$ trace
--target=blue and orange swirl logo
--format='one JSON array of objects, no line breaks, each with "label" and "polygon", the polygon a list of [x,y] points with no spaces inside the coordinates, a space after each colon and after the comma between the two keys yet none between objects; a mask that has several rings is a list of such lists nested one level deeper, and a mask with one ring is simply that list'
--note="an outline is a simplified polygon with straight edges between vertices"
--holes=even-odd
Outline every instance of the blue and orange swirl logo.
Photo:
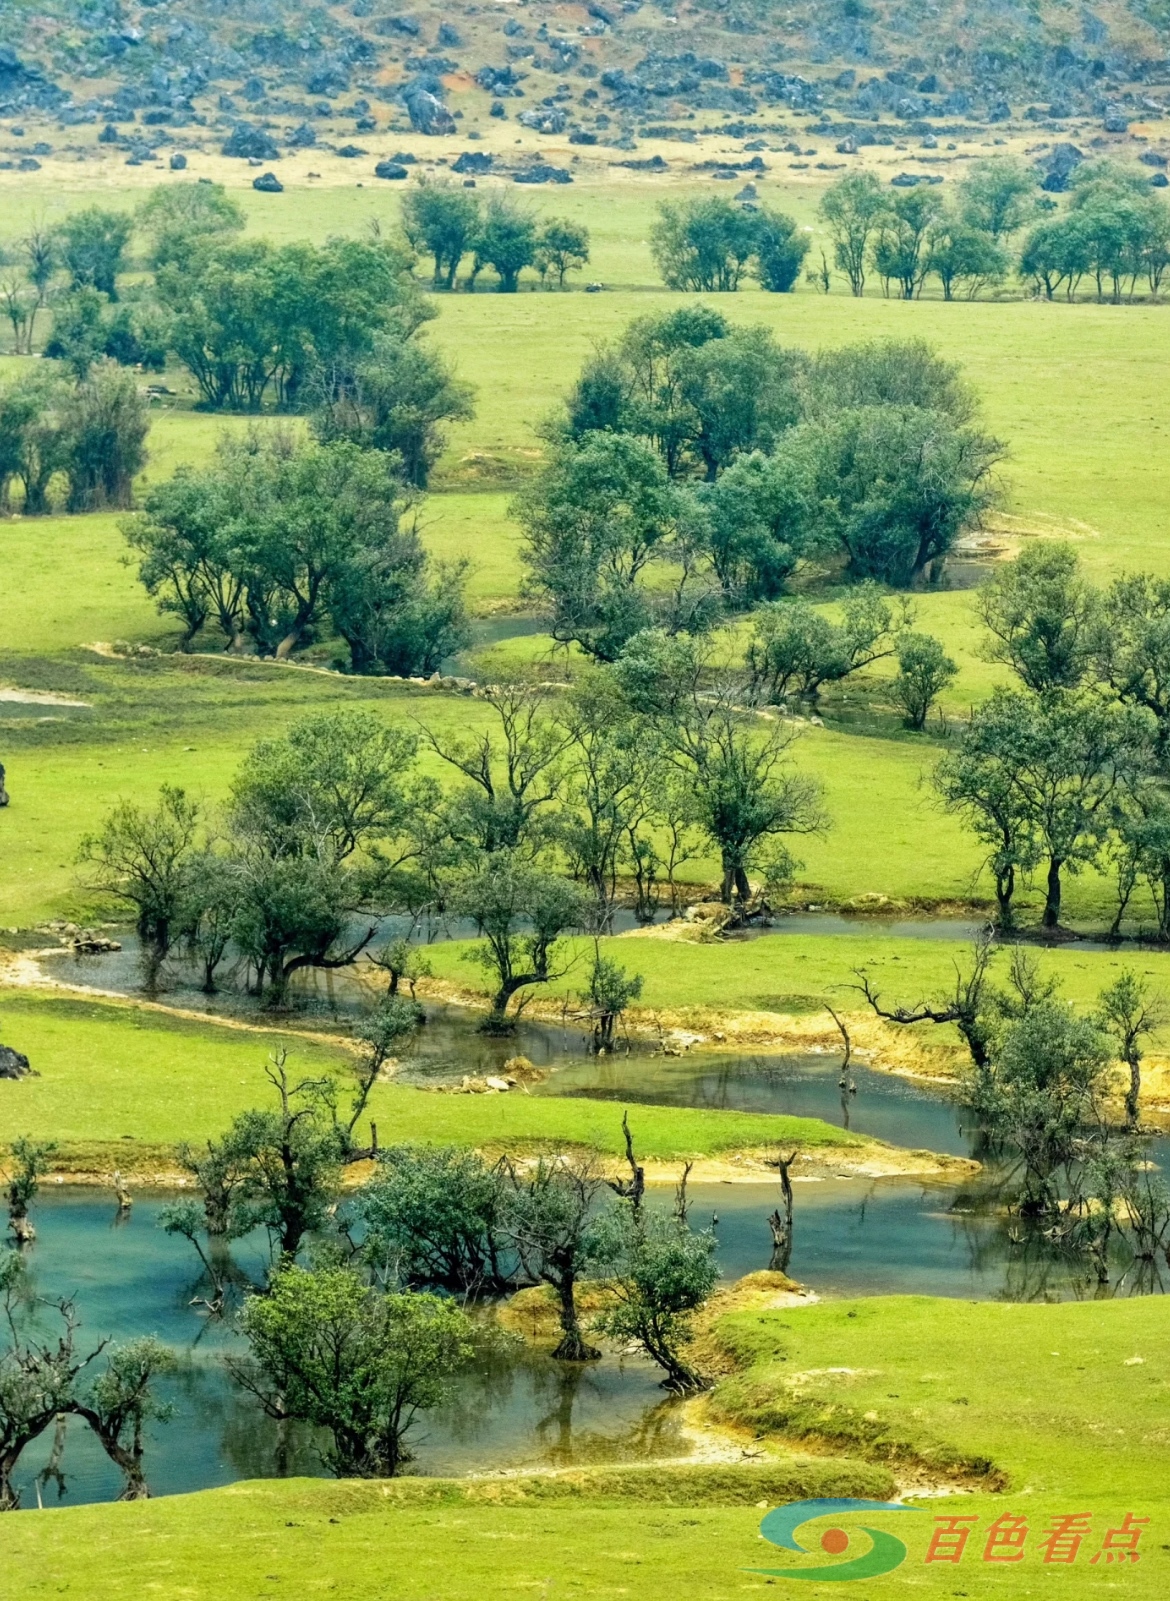
[{"label": "blue and orange swirl logo", "polygon": [[[901,1540],[881,1529],[863,1523],[848,1529],[831,1525],[820,1534],[819,1546],[828,1556],[845,1557],[843,1561],[803,1567],[753,1568],[744,1570],[772,1577],[823,1582],[869,1579],[891,1572],[907,1558],[907,1547]],[[812,1519],[862,1512],[912,1512],[919,1509],[899,1503],[844,1498],[807,1500],[787,1504],[770,1511],[760,1524],[760,1534],[771,1543],[783,1549],[806,1555],[813,1549],[796,1541],[795,1531]],[[868,1537],[869,1547],[856,1556],[848,1554],[857,1534]]]}]

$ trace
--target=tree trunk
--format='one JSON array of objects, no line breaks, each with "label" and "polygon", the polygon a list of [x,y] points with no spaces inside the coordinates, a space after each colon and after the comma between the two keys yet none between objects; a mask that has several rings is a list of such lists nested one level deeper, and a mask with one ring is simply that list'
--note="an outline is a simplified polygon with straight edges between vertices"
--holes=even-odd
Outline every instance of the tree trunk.
[{"label": "tree trunk", "polygon": [[1045,928],[1054,929],[1058,927],[1061,907],[1061,874],[1062,861],[1058,858],[1052,857],[1049,862],[1047,881],[1046,899],[1042,921]]},{"label": "tree trunk", "polygon": [[578,1362],[599,1359],[602,1352],[586,1343],[581,1330],[575,1304],[575,1276],[570,1273],[563,1273],[555,1285],[559,1302],[559,1319],[563,1334],[560,1342],[552,1354],[557,1360]]},{"label": "tree trunk", "polygon": [[1141,1085],[1141,1061],[1136,1049],[1128,1056],[1129,1082],[1125,1098],[1126,1120],[1128,1129],[1136,1129],[1139,1118],[1139,1108]]}]

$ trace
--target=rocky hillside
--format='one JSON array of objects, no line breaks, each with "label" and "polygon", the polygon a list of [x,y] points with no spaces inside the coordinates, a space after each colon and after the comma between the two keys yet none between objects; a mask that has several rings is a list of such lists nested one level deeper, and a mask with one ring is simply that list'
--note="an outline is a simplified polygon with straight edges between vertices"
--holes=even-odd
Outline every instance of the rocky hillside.
[{"label": "rocky hillside", "polygon": [[440,8],[395,0],[353,0],[336,8],[281,0],[7,0],[0,10],[0,118],[6,124],[98,125],[107,141],[149,151],[187,126],[229,139],[242,125],[286,146],[407,126],[425,135],[492,116],[589,144],[629,146],[646,131],[685,138],[711,122],[766,123],[781,108],[809,113],[831,130],[863,135],[876,118],[915,124],[1097,121],[1112,133],[1160,112],[1170,98],[1170,0],[1116,0],[1084,7],[1073,0],[789,0],[599,0],[575,5],[539,0],[450,0]]}]

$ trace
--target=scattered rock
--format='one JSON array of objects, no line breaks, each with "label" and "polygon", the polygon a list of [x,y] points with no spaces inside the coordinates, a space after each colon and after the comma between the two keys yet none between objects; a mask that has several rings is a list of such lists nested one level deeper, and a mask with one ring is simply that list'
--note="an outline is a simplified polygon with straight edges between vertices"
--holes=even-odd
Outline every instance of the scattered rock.
[{"label": "scattered rock", "polygon": [[28,1057],[8,1046],[0,1045],[0,1079],[18,1079],[33,1073]]},{"label": "scattered rock", "polygon": [[0,807],[8,807],[10,800],[5,783],[5,768],[3,764],[0,764]]},{"label": "scattered rock", "polygon": [[177,171],[181,171],[186,169],[188,164],[186,155],[179,152],[175,152],[170,156],[169,163],[170,170]]},{"label": "scattered rock", "polygon": [[474,152],[464,151],[452,165],[451,171],[458,174],[479,175],[487,174],[491,169],[494,157],[488,152]]},{"label": "scattered rock", "polygon": [[305,121],[288,131],[287,141],[293,148],[309,148],[315,146],[317,142],[317,135],[315,129]]},{"label": "scattered rock", "polygon": [[348,144],[339,148],[336,153],[339,157],[350,159],[365,156],[367,151],[353,144]]},{"label": "scattered rock", "polygon": [[521,184],[539,184],[543,183],[568,184],[573,181],[572,176],[567,169],[562,169],[543,163],[538,163],[525,170],[514,175],[514,182]]},{"label": "scattered rock", "polygon": [[278,158],[280,151],[272,137],[264,130],[249,124],[238,123],[222,147],[222,155],[245,159],[270,160]]},{"label": "scattered rock", "polygon": [[1107,105],[1102,124],[1105,133],[1122,134],[1128,132],[1130,119],[1122,107],[1115,105]]},{"label": "scattered rock", "polygon": [[598,142],[597,134],[589,131],[580,129],[575,129],[570,132],[569,141],[570,145],[587,146],[595,146]]},{"label": "scattered rock", "polygon": [[1143,151],[1138,156],[1138,161],[1149,166],[1161,169],[1166,168],[1168,164],[1167,157],[1158,152],[1152,151]]},{"label": "scattered rock", "polygon": [[1159,188],[1164,188],[1170,185],[1170,180],[1165,172],[1157,172],[1151,176],[1149,182],[1152,187]]},{"label": "scattered rock", "polygon": [[254,179],[252,185],[254,190],[266,193],[282,193],[284,187],[275,174],[269,170]]},{"label": "scattered rock", "polygon": [[390,180],[404,180],[409,176],[407,168],[399,162],[390,160],[383,160],[376,165],[374,172],[378,178]]},{"label": "scattered rock", "polygon": [[120,951],[122,947],[120,943],[89,929],[78,929],[69,941],[69,948],[74,955],[101,955]]}]

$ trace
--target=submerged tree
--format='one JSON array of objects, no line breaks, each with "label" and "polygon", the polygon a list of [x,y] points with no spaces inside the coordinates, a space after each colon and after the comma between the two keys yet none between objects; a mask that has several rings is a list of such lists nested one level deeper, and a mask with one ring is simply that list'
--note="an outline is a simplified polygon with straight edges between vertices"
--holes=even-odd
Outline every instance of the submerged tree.
[{"label": "submerged tree", "polygon": [[576,1286],[603,1248],[598,1203],[605,1181],[588,1160],[542,1157],[535,1165],[522,1170],[512,1167],[503,1227],[530,1279],[549,1284],[556,1296],[562,1337],[552,1356],[563,1361],[583,1361],[597,1359],[602,1353],[587,1343],[581,1329],[576,1300]]},{"label": "submerged tree", "polygon": [[693,1330],[693,1315],[706,1303],[718,1279],[713,1230],[694,1232],[684,1218],[655,1210],[636,1214],[627,1206],[615,1208],[608,1247],[612,1260],[607,1282],[616,1300],[597,1320],[598,1329],[618,1340],[635,1342],[665,1372],[664,1387],[681,1395],[708,1388],[709,1383],[686,1356],[685,1349]]}]

